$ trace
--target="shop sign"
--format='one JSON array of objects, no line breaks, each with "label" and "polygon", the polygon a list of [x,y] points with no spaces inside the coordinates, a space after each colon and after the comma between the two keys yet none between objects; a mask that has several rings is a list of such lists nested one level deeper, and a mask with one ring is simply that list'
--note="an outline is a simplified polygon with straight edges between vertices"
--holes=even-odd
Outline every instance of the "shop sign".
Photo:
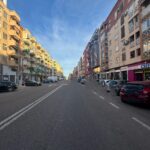
[{"label": "shop sign", "polygon": [[101,71],[100,67],[95,68],[93,69],[94,73],[99,73]]},{"label": "shop sign", "polygon": [[141,69],[141,65],[136,65],[138,66],[134,66],[128,67],[128,70],[132,70]]},{"label": "shop sign", "polygon": [[128,69],[128,67],[121,67],[121,71],[127,71]]},{"label": "shop sign", "polygon": [[146,63],[148,64],[143,64],[141,65],[141,69],[150,68],[150,63]]}]

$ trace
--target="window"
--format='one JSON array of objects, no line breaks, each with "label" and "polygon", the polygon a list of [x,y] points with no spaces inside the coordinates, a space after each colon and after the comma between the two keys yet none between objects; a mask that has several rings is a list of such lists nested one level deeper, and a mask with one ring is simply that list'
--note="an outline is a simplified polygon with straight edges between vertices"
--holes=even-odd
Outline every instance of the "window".
[{"label": "window", "polygon": [[147,31],[150,27],[150,18],[145,19],[142,23],[142,30],[143,32]]},{"label": "window", "polygon": [[7,34],[5,33],[3,33],[3,39],[7,40]]},{"label": "window", "polygon": [[136,28],[139,27],[139,20],[138,16],[139,15],[135,16],[135,24]]},{"label": "window", "polygon": [[134,31],[134,20],[132,19],[129,23],[129,31],[130,33]]},{"label": "window", "polygon": [[124,25],[121,29],[121,38],[124,38],[125,36],[125,29]]},{"label": "window", "polygon": [[7,23],[5,22],[3,22],[3,25],[4,29],[8,30],[7,29]]},{"label": "window", "polygon": [[125,24],[124,23],[124,15],[122,15],[121,19],[120,22],[121,20],[121,25]]},{"label": "window", "polygon": [[141,49],[140,48],[136,50],[136,55],[139,56],[141,55]]},{"label": "window", "polygon": [[131,51],[130,54],[130,58],[135,58],[135,51]]},{"label": "window", "polygon": [[126,53],[122,53],[122,61],[125,61],[126,59]]},{"label": "window", "polygon": [[135,45],[134,40],[134,36],[133,34],[130,38],[130,48],[134,47],[134,43]]},{"label": "window", "polygon": [[3,44],[3,50],[7,50],[7,45],[5,44]]},{"label": "window", "polygon": [[7,19],[7,15],[8,16],[6,12],[5,11],[3,15],[5,19]]}]

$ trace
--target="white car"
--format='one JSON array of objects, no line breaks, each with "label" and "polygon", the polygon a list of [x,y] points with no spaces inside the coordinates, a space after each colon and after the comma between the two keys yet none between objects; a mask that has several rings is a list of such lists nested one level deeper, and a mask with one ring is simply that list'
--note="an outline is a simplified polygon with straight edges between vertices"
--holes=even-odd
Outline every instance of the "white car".
[{"label": "white car", "polygon": [[108,84],[110,80],[103,80],[102,85],[103,86],[109,85]]},{"label": "white car", "polygon": [[82,78],[84,79],[81,79],[80,83],[83,84],[87,83],[86,82],[86,79]]}]

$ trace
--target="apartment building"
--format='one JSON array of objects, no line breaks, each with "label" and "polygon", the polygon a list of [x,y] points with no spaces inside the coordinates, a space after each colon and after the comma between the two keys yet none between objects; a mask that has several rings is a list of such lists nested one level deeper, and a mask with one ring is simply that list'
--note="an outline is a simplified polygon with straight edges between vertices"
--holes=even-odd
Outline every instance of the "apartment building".
[{"label": "apartment building", "polygon": [[99,57],[100,53],[99,44],[99,29],[96,29],[92,36],[90,41],[89,44],[90,61],[90,63],[91,61],[90,66],[92,70],[92,73],[94,78],[99,78],[99,71],[97,70],[100,70],[100,61]]},{"label": "apartment building", "polygon": [[140,9],[140,21],[141,40],[142,54],[142,58],[144,61],[144,62],[141,66],[143,70],[145,80],[150,80],[150,1],[145,0],[141,0],[139,1]]},{"label": "apartment building", "polygon": [[[106,27],[105,38],[100,33],[101,39],[101,64],[102,69],[108,65],[108,69],[105,72],[103,78],[115,79],[119,79],[131,81],[137,81],[144,80],[144,71],[142,67],[142,66],[144,62],[142,56],[142,48],[140,43],[141,39],[140,22],[140,17],[139,0],[127,0],[129,1],[122,0],[118,0],[116,4],[109,15],[104,24]],[[100,27],[100,32],[104,30],[102,30],[103,24],[101,28]],[[105,44],[103,44],[103,40],[102,39],[106,39],[105,40]],[[105,57],[106,63],[106,64],[103,63]],[[104,53],[104,47],[105,45],[105,52],[107,53]]]},{"label": "apartment building", "polygon": [[57,76],[58,78],[59,79],[63,77],[63,70],[61,66],[57,61],[53,59],[52,62],[52,66],[51,75],[49,76]]},{"label": "apartment building", "polygon": [[88,43],[83,53],[83,68],[84,66],[83,72],[84,76],[89,77],[89,76],[91,73],[90,60],[90,56],[89,47],[89,43]]},{"label": "apartment building", "polygon": [[20,46],[21,34],[20,19],[19,15],[14,11],[8,9],[6,5],[2,2],[4,1],[0,1],[0,80],[8,80],[19,83],[19,72],[20,54]]},{"label": "apartment building", "polygon": [[99,55],[100,63],[100,78],[104,79],[108,78],[108,19],[100,26],[99,33],[99,45],[100,57]]},{"label": "apartment building", "polygon": [[33,37],[29,30],[25,29],[21,26],[20,25],[20,18],[18,14],[14,11],[8,9],[7,6],[7,0],[1,0],[0,3],[0,81],[3,80],[16,82],[17,84],[21,83],[25,80],[42,80],[52,75],[52,67],[54,66],[54,70],[54,74],[59,75],[59,76],[63,74],[63,70],[60,65],[56,62],[53,63],[52,59],[48,52],[36,41],[35,37]]}]

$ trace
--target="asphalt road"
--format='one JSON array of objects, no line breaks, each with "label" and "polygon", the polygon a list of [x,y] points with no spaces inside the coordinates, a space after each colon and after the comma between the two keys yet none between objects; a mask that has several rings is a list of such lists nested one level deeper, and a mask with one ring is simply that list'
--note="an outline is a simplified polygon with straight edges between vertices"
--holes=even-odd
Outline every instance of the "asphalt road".
[{"label": "asphalt road", "polygon": [[0,93],[0,150],[150,150],[150,108],[141,107],[122,103],[119,98],[110,93],[106,93],[105,89],[97,85],[88,82],[86,85],[82,85],[74,81],[65,81],[67,82],[62,82],[51,85],[44,85],[41,87],[21,87],[18,91],[9,93]]}]

